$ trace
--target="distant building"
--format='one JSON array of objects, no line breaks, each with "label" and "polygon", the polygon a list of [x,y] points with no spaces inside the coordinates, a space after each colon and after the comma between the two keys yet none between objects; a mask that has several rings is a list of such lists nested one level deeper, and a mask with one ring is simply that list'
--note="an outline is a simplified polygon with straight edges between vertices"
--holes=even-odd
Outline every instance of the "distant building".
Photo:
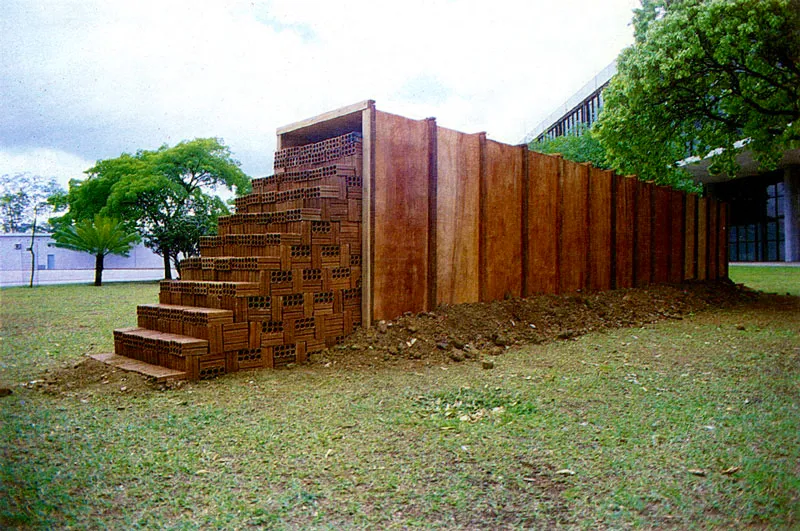
[{"label": "distant building", "polygon": [[[768,262],[800,262],[800,148],[785,152],[777,170],[769,172],[760,171],[750,152],[745,150],[736,158],[742,168],[733,176],[709,174],[710,159],[699,160],[683,166],[704,189],[706,194],[730,204],[729,225],[729,261]],[[616,61],[611,63],[528,134],[523,143],[566,135],[579,124],[590,126],[596,121],[604,104],[602,92],[617,71]]]},{"label": "distant building", "polygon": [[527,134],[522,143],[528,144],[533,141],[538,141],[548,138],[554,138],[568,134],[579,124],[589,127],[596,121],[603,106],[603,91],[617,71],[616,60],[605,68],[537,126]]},{"label": "distant building", "polygon": [[[57,247],[49,234],[42,234],[35,237],[33,246],[36,257],[36,265],[34,273],[34,284],[52,284],[90,282],[94,280],[95,257],[87,253],[83,253]],[[163,259],[141,244],[132,248],[128,257],[113,255],[105,256],[103,281],[155,280],[163,278]],[[31,262],[31,254],[28,249],[31,245],[31,234],[10,233],[0,235],[0,286],[26,285],[30,282]]]}]

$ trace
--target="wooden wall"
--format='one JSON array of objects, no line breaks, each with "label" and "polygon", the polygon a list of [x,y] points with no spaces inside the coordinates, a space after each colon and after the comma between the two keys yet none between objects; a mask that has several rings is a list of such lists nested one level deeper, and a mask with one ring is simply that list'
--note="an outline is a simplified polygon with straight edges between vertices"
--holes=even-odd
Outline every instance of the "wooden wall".
[{"label": "wooden wall", "polygon": [[436,126],[434,119],[415,120],[375,111],[372,234],[372,318],[391,319],[405,312],[431,310],[440,304],[454,304],[544,293],[563,293],[643,286],[653,283],[727,277],[727,207],[721,203],[591,167],[490,140],[483,134],[466,134]]}]

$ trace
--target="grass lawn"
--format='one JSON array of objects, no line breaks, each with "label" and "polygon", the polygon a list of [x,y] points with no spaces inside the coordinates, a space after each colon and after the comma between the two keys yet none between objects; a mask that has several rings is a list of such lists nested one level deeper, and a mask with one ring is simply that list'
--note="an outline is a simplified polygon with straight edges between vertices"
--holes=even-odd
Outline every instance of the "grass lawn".
[{"label": "grass lawn", "polygon": [[2,289],[0,383],[14,391],[0,402],[0,527],[41,528],[163,528],[176,529],[265,527],[282,529],[529,528],[740,528],[744,527],[797,528],[800,518],[800,300],[773,296],[740,306],[699,313],[690,318],[581,336],[575,339],[509,350],[496,358],[494,370],[482,370],[480,364],[419,365],[418,369],[340,370],[334,365],[243,372],[170,390],[131,385],[86,386],[55,394],[20,385],[77,363],[85,353],[112,350],[111,328],[135,324],[135,304],[157,301],[157,284],[110,284],[104,287],[68,286]]},{"label": "grass lawn", "polygon": [[729,265],[729,276],[734,282],[744,284],[754,289],[768,293],[789,294],[795,296],[800,296],[800,267],[780,266],[745,266]]}]

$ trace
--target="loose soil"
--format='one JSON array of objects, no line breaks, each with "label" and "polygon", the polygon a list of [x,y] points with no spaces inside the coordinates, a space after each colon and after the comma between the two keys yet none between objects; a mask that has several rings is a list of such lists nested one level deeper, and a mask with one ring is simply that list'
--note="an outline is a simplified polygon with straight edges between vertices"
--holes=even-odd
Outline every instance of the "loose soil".
[{"label": "loose soil", "polygon": [[[412,370],[425,366],[464,363],[485,363],[491,366],[492,359],[510,348],[558,340],[568,340],[590,332],[623,327],[635,327],[670,319],[681,319],[692,314],[713,308],[731,307],[743,304],[798,304],[798,298],[763,294],[729,282],[722,281],[675,285],[656,285],[639,289],[623,289],[589,294],[547,295],[490,302],[442,306],[431,312],[407,313],[398,319],[378,322],[372,329],[360,329],[334,348],[312,355],[306,367],[308,371],[323,367],[354,370],[379,370],[390,368]],[[72,365],[52,371],[28,385],[52,394],[81,396],[94,394],[142,392],[152,388],[180,387],[184,382],[153,383],[138,375],[116,369],[87,357]]]}]

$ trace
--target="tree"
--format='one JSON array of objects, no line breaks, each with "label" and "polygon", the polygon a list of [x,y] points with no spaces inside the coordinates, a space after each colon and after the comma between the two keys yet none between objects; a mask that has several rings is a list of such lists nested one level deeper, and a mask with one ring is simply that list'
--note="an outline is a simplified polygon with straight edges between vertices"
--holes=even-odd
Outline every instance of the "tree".
[{"label": "tree", "polygon": [[101,160],[86,172],[89,176],[85,181],[72,181],[67,200],[70,209],[64,220],[90,219],[98,214],[118,218],[128,227],[138,231],[147,246],[164,258],[165,278],[171,278],[171,267],[180,253],[196,253],[199,237],[214,231],[217,216],[229,213],[226,205],[219,197],[210,193],[222,186],[239,194],[249,191],[251,182],[231,156],[230,150],[217,139],[207,138],[182,142],[174,147],[164,146],[154,151],[139,151],[135,155],[125,154],[113,159]]},{"label": "tree", "polygon": [[119,221],[98,215],[92,220],[85,219],[74,224],[61,224],[53,234],[57,247],[89,253],[95,256],[95,286],[101,286],[105,255],[112,254],[127,256],[133,244],[139,240],[139,236],[133,232],[128,232]]},{"label": "tree", "polygon": [[18,173],[13,175],[5,174],[0,177],[0,224],[4,233],[17,232],[25,232],[33,228],[34,220],[55,210],[48,202],[48,198],[56,194],[64,192],[55,179],[27,173]]},{"label": "tree", "polygon": [[610,169],[606,156],[605,150],[593,134],[591,129],[583,124],[579,124],[571,134],[534,141],[529,144],[529,149],[536,152],[550,154],[560,154],[567,160],[581,163],[588,162],[597,168]]},{"label": "tree", "polygon": [[800,0],[644,0],[634,15],[635,43],[621,53],[618,59],[618,72],[604,92],[605,104],[597,125],[597,135],[613,167],[623,173],[636,173],[642,178],[664,184],[681,184],[685,177],[678,163],[690,156],[705,157],[713,154],[712,172],[735,173],[737,148],[744,144],[765,168],[774,167],[783,150],[800,142]]},{"label": "tree", "polygon": [[12,176],[5,174],[0,179],[0,215],[2,219],[3,232],[23,232],[30,229],[31,233],[30,245],[28,249],[31,255],[31,263],[29,287],[33,287],[36,268],[35,239],[39,226],[38,221],[41,216],[46,216],[62,209],[63,205],[57,201],[52,203],[49,198],[61,196],[64,192],[55,179],[27,173],[19,173]]}]

